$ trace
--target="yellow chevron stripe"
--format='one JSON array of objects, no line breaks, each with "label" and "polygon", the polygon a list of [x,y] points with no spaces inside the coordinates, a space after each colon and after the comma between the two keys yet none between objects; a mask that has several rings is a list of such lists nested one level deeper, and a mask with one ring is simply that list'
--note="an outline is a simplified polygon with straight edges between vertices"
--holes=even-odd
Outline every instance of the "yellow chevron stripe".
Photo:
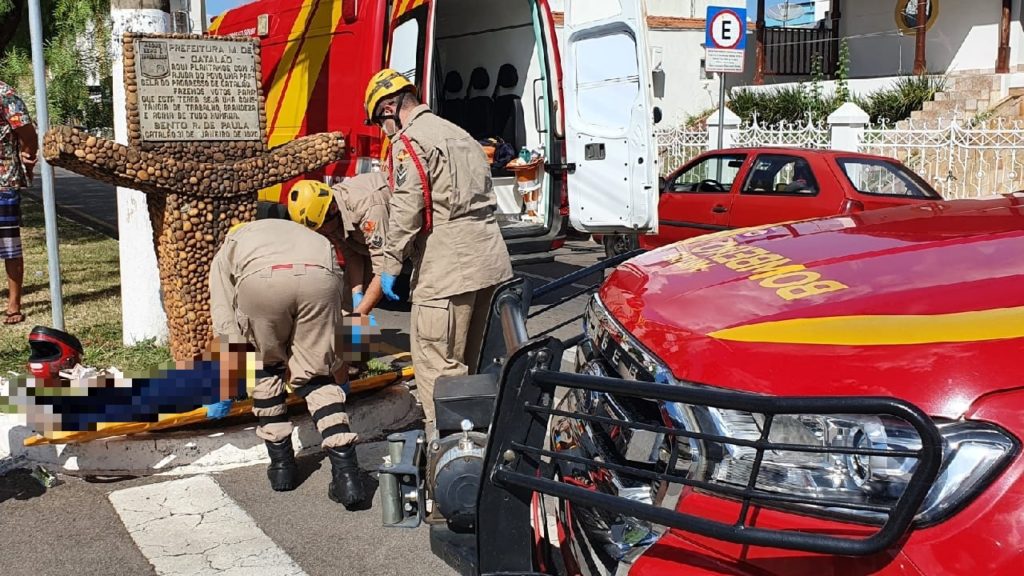
[{"label": "yellow chevron stripe", "polygon": [[225,11],[215,18],[208,28],[208,33],[212,34],[216,34],[218,32],[227,12]]},{"label": "yellow chevron stripe", "polygon": [[341,3],[322,0],[307,24],[308,12],[317,2],[305,3],[293,26],[282,62],[288,64],[276,70],[271,92],[267,100],[268,122],[271,126],[271,133],[267,135],[269,147],[275,147],[295,139],[303,121],[309,103],[309,99],[332,39],[331,33],[341,16]]},{"label": "yellow chevron stripe", "polygon": [[[275,75],[267,100],[268,146],[273,148],[294,140],[298,135],[307,112],[310,99],[330,47],[334,32],[342,16],[342,3],[322,0],[310,19],[310,12],[316,2],[304,3],[292,26],[287,46]],[[282,186],[276,185],[260,190],[258,195],[261,200],[276,202],[279,198]]]},{"label": "yellow chevron stripe", "polygon": [[868,315],[794,319],[745,325],[713,332],[708,336],[722,340],[764,343],[854,346],[911,345],[984,341],[1018,338],[1024,338],[1024,306],[934,315]]},{"label": "yellow chevron stripe", "polygon": [[400,18],[408,12],[426,3],[427,0],[399,0],[398,4],[396,4],[396,8],[392,17],[392,21],[395,21]]}]

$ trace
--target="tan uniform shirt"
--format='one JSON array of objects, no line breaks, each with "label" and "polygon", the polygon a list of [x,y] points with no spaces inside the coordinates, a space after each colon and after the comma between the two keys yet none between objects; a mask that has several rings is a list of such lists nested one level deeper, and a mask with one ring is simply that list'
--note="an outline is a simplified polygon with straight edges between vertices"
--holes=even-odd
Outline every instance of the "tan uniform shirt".
[{"label": "tan uniform shirt", "polygon": [[333,187],[335,200],[341,210],[345,224],[345,237],[340,246],[346,261],[353,255],[369,257],[374,275],[381,275],[384,271],[384,246],[388,235],[389,203],[391,193],[386,176],[378,171],[347,178],[344,182]]},{"label": "tan uniform shirt", "polygon": [[343,280],[343,273],[338,265],[330,242],[320,234],[290,220],[266,219],[245,224],[229,234],[213,259],[210,272],[211,314],[215,334],[240,342],[245,342],[236,317],[237,286],[246,277],[267,270],[276,265],[301,264],[316,265],[335,272]]},{"label": "tan uniform shirt", "polygon": [[[510,258],[494,214],[496,205],[487,158],[480,144],[461,128],[433,114],[426,105],[415,108],[407,125],[393,137],[390,151],[394,183],[387,237],[384,249],[385,272],[396,276],[401,272],[403,259],[412,257],[414,265],[411,288],[413,303],[445,298],[490,287],[513,277]],[[432,188],[433,230],[428,235],[420,234],[424,223],[424,193],[419,170],[401,138],[403,134],[411,140],[412,151],[419,159]]]}]

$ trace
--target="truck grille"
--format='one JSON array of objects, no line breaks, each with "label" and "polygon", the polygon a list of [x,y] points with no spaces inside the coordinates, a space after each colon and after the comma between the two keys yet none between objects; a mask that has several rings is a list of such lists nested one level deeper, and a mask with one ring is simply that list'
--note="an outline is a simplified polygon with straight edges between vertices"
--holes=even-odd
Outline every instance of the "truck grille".
[{"label": "truck grille", "polygon": [[[841,555],[871,555],[892,546],[908,531],[940,468],[943,442],[935,425],[917,408],[898,399],[853,397],[770,397],[722,390],[688,382],[663,383],[609,376],[596,368],[586,375],[548,370],[553,358],[561,358],[561,345],[553,339],[534,340],[511,357],[506,369],[488,450],[487,473],[490,479],[481,490],[481,510],[490,505],[496,518],[515,514],[516,502],[537,491],[579,505],[735,543]],[[560,480],[550,472],[555,469],[573,469],[591,476],[613,475],[623,487],[647,482],[654,495],[672,485],[734,501],[739,510],[735,521],[721,522],[658,505],[658,498],[629,497]],[[857,479],[857,467],[902,466],[910,480],[898,488],[883,486],[866,498],[850,499],[843,490],[795,493],[789,483],[808,477],[805,463],[835,462],[849,478]],[[871,518],[876,524],[865,524],[854,536],[762,528],[753,525],[754,510],[761,506],[779,508],[797,506],[826,511],[834,518],[844,513]],[[860,418],[883,422],[893,431],[887,444],[843,442],[843,423]],[[589,427],[627,440],[600,455],[563,441],[572,435],[558,435],[558,429],[584,430]],[[616,402],[655,403],[662,417],[660,422],[605,410],[580,410],[580,405],[603,398]],[[626,458],[631,438],[639,434],[657,440],[654,457],[644,460],[642,448]],[[822,439],[806,432],[823,415],[836,415]],[[633,358],[656,379],[665,380],[652,358]],[[566,388],[576,404],[554,406],[555,391]],[[554,422],[552,444],[545,449],[549,422]],[[480,537],[488,537],[488,527],[481,523]]]}]

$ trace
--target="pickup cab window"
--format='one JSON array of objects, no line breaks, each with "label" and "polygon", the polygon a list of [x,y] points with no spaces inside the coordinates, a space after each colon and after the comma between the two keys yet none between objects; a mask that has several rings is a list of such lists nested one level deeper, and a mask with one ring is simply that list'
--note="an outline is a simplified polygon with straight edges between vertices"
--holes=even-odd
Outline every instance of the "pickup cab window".
[{"label": "pickup cab window", "polygon": [[854,189],[863,194],[886,196],[941,199],[940,195],[917,175],[899,164],[882,160],[870,159],[848,158],[836,160],[839,166]]},{"label": "pickup cab window", "polygon": [[759,155],[753,166],[742,190],[742,194],[792,195],[803,196],[814,196],[818,194],[819,188],[809,163],[803,158],[795,156],[773,154]]},{"label": "pickup cab window", "polygon": [[744,163],[746,155],[739,154],[709,156],[680,173],[671,181],[666,188],[668,192],[717,193],[728,192],[732,187],[734,181]]}]

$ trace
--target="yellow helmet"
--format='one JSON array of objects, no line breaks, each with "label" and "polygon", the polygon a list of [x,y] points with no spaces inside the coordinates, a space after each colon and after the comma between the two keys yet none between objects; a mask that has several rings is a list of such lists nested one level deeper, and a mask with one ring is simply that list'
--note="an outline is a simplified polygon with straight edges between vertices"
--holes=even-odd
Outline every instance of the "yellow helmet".
[{"label": "yellow helmet", "polygon": [[302,180],[295,184],[289,194],[288,201],[288,213],[292,220],[314,230],[319,229],[323,224],[333,199],[332,189],[326,184],[317,180]]},{"label": "yellow helmet", "polygon": [[403,90],[415,88],[413,84],[406,78],[398,72],[392,69],[383,69],[372,77],[369,82],[366,89],[364,103],[367,118],[372,120],[374,111],[381,100],[387,97],[398,93]]}]

